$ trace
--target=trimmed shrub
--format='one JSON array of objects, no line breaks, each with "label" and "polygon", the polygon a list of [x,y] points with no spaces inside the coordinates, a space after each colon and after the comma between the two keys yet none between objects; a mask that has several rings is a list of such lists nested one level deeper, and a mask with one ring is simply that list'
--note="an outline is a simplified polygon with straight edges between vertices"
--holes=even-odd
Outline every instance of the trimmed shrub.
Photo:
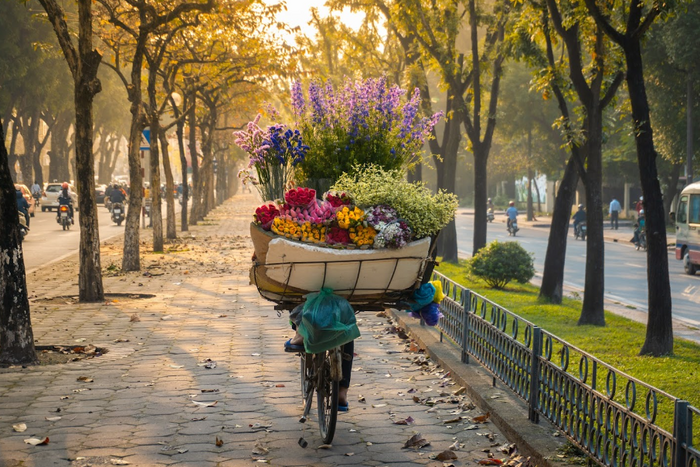
[{"label": "trimmed shrub", "polygon": [[517,242],[498,242],[497,240],[490,243],[469,260],[469,266],[472,274],[484,280],[490,288],[502,289],[510,282],[514,280],[520,283],[527,283],[533,278],[535,273],[533,255],[528,252]]}]

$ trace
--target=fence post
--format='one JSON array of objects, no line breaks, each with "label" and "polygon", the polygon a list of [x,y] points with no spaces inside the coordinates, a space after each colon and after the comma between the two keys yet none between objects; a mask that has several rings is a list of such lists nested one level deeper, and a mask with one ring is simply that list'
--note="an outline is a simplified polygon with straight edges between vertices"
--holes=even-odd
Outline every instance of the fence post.
[{"label": "fence post", "polygon": [[470,312],[471,300],[471,290],[462,289],[462,294],[461,296],[463,304],[462,335],[462,349],[461,361],[468,364],[469,362],[468,346],[469,332],[469,318],[468,313]]},{"label": "fence post", "polygon": [[689,430],[688,410],[689,402],[682,400],[676,400],[675,402],[673,435],[675,440],[675,450],[674,454],[673,465],[677,467],[685,466],[687,457],[687,448],[692,442],[692,430]]},{"label": "fence post", "polygon": [[535,423],[539,423],[539,414],[537,410],[539,394],[539,373],[540,363],[539,359],[542,353],[542,337],[541,328],[533,325],[532,340],[532,346],[530,372],[530,390],[528,408],[528,419]]}]

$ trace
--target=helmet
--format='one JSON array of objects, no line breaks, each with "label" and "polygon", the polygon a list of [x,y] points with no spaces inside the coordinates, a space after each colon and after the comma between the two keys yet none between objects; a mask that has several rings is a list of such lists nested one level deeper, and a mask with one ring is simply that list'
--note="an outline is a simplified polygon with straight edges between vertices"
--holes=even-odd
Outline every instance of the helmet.
[{"label": "helmet", "polygon": [[644,210],[642,210],[644,209],[640,210],[640,215],[644,215]]},{"label": "helmet", "polygon": [[490,199],[489,197],[487,201],[490,203],[492,201],[491,197]]},{"label": "helmet", "polygon": [[643,196],[640,196],[640,201],[643,201]]},{"label": "helmet", "polygon": [[515,202],[514,201],[510,201],[509,204],[509,206],[514,206],[515,204]]},{"label": "helmet", "polygon": [[584,205],[583,204],[579,204],[578,207],[579,210],[583,210],[584,209]]},{"label": "helmet", "polygon": [[64,189],[68,189],[69,187],[69,186],[67,182],[63,182],[61,186],[63,190]]},{"label": "helmet", "polygon": [[114,182],[113,188],[115,189],[119,189],[119,184],[115,183]]}]

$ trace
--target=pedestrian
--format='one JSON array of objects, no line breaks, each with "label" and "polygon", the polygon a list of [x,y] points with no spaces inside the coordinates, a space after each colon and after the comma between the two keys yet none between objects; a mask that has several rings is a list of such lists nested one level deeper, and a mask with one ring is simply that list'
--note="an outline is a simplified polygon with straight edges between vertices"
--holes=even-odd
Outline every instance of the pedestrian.
[{"label": "pedestrian", "polygon": [[618,224],[619,218],[619,214],[622,210],[620,203],[615,199],[617,198],[613,197],[610,203],[609,211],[611,222],[611,230],[613,229],[617,230],[619,226]]}]

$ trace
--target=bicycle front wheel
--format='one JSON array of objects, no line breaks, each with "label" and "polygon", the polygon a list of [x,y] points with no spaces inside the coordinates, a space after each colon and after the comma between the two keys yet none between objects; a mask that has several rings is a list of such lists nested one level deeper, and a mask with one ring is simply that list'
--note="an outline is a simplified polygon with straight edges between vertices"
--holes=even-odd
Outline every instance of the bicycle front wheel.
[{"label": "bicycle front wheel", "polygon": [[317,409],[320,432],[324,443],[329,445],[332,441],[335,433],[338,409],[338,401],[339,381],[334,379],[331,374],[331,369],[334,364],[333,357],[335,349],[315,356],[319,359],[319,369],[317,389]]}]

